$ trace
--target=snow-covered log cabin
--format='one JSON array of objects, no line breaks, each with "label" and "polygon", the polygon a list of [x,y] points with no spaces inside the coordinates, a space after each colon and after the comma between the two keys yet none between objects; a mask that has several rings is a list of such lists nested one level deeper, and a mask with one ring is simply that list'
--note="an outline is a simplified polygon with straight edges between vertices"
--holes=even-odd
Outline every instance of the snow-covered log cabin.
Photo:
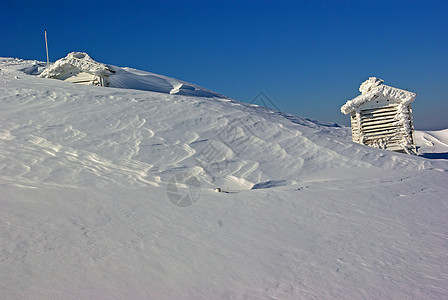
[{"label": "snow-covered log cabin", "polygon": [[108,77],[115,72],[111,67],[93,60],[88,54],[81,52],[72,52],[65,57],[58,60],[48,68],[43,71],[40,75],[40,77],[57,79],[79,84],[102,86],[108,86]]},{"label": "snow-covered log cabin", "polygon": [[352,140],[354,142],[374,147],[411,154],[415,153],[415,143],[411,103],[416,99],[416,94],[408,91],[388,86],[383,84],[384,81],[375,77],[371,77],[362,83],[359,90],[362,94],[348,101],[341,108],[341,112],[345,114],[350,114],[351,118]]}]

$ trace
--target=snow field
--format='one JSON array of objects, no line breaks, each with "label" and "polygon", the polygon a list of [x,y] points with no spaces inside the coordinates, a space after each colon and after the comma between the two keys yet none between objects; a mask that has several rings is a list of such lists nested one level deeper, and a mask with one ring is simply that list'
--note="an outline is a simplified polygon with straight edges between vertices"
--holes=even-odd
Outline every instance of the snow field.
[{"label": "snow field", "polygon": [[[417,133],[422,158],[370,148],[350,142],[350,132],[347,128],[327,125],[304,118],[271,111],[225,98],[187,96],[165,92],[82,86],[23,74],[23,68],[31,74],[40,68],[39,63],[1,58],[0,83],[1,118],[0,135],[0,269],[0,287],[3,297],[10,299],[40,299],[44,298],[83,299],[303,299],[418,298],[439,299],[448,296],[447,169],[448,140],[445,131]],[[196,203],[187,207],[177,207],[167,197],[167,185],[175,175],[192,174],[200,181],[200,193]],[[215,193],[215,187],[221,187],[230,193]],[[188,186],[178,185],[179,192],[188,192]]]}]

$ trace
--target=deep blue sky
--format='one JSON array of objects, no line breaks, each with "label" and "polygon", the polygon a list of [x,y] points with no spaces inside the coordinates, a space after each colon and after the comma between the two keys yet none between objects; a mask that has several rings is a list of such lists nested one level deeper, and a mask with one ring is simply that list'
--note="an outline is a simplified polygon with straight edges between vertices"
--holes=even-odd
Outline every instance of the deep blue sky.
[{"label": "deep blue sky", "polygon": [[448,129],[448,1],[258,1],[24,1],[2,1],[0,24],[1,31],[0,56],[45,60],[44,29],[48,31],[50,60],[54,61],[73,51],[84,51],[100,62],[121,66],[128,66],[181,79],[221,93],[240,101],[250,102],[259,91],[264,91],[282,111],[319,120],[349,125],[349,117],[340,113],[340,106],[358,94],[359,85],[370,76],[380,77],[389,85],[417,92],[418,96],[413,105],[415,128],[420,129]]}]

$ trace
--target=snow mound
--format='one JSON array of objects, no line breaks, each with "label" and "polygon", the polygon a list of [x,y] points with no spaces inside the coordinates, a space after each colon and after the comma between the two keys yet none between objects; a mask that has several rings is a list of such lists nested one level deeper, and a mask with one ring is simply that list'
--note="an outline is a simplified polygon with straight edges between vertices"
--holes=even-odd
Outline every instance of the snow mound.
[{"label": "snow mound", "polygon": [[[376,152],[350,142],[350,132],[348,128],[330,125],[218,97],[203,98],[214,94],[202,89],[167,77],[129,68],[112,68],[117,72],[110,76],[111,85],[134,89],[117,89],[83,86],[30,76],[23,80],[19,79],[5,87],[5,95],[22,95],[17,98],[6,96],[7,101],[14,103],[15,109],[5,116],[1,135],[4,140],[12,143],[3,151],[10,161],[9,168],[24,171],[17,173],[12,171],[3,173],[3,180],[36,188],[44,183],[50,186],[94,187],[115,186],[158,186],[167,182],[179,170],[192,173],[200,178],[203,187],[212,188],[219,186],[239,190],[276,188],[307,180],[323,172],[330,174],[340,168],[353,169],[364,167],[368,173],[370,167],[394,170],[424,169],[431,167],[429,162],[395,153]],[[91,61],[88,55],[74,53],[69,57]],[[17,71],[29,63],[9,65]],[[24,89],[33,91],[22,94]],[[54,65],[63,66],[63,61]],[[146,88],[153,91],[138,91]]]},{"label": "snow mound", "polygon": [[117,72],[109,77],[109,86],[117,88],[133,89],[163,93],[189,96],[204,97],[214,97],[226,99],[230,99],[229,98],[193,84],[176,79],[153,73],[126,67],[122,68],[117,67],[113,67]]},{"label": "snow mound", "polygon": [[[82,72],[102,77],[105,83],[104,85],[109,87],[129,89],[133,89],[163,93],[202,97],[215,97],[229,99],[222,95],[203,88],[180,80],[157,74],[126,67],[123,68],[98,62],[91,58],[87,53],[81,52],[72,52],[65,57],[58,60],[42,72],[39,76],[45,78],[55,78],[64,80],[73,73],[75,75]],[[26,74],[35,74],[34,69],[30,73],[27,69]]]},{"label": "snow mound", "polygon": [[79,52],[71,52],[65,57],[60,59],[53,64],[47,69],[46,69],[38,76],[45,78],[54,78],[68,69],[74,67],[78,69],[82,72],[86,72],[92,74],[102,76],[108,76],[116,72],[111,69],[111,68],[104,64],[98,62],[92,59],[87,53]]},{"label": "snow mound", "polygon": [[418,147],[418,152],[420,156],[433,159],[439,159],[448,160],[448,129],[437,131],[416,131],[415,135]]},{"label": "snow mound", "polygon": [[28,75],[39,75],[45,69],[46,63],[35,60],[27,60],[16,58],[0,57],[0,64],[2,72],[10,72],[19,71]]},{"label": "snow mound", "polygon": [[269,181],[258,183],[253,186],[252,189],[264,189],[268,188],[284,186],[291,185],[296,183],[295,181],[283,180],[269,180]]}]

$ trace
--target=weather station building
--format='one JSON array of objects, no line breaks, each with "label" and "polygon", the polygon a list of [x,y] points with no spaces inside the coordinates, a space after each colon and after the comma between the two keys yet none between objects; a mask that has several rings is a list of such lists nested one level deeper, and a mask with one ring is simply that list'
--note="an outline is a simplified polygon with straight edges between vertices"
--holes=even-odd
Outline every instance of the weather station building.
[{"label": "weather station building", "polygon": [[411,103],[416,99],[416,93],[388,86],[383,84],[384,81],[375,77],[371,77],[362,83],[359,89],[360,95],[346,102],[341,108],[341,112],[345,114],[350,114],[351,122],[352,138],[353,142],[379,148],[411,154],[415,154],[416,152],[413,122]]},{"label": "weather station building", "polygon": [[40,75],[40,77],[57,79],[69,82],[80,84],[100,86],[109,86],[108,77],[116,72],[110,67],[94,60],[87,54],[82,52],[72,52],[65,57],[58,60],[48,68],[43,71]]}]

